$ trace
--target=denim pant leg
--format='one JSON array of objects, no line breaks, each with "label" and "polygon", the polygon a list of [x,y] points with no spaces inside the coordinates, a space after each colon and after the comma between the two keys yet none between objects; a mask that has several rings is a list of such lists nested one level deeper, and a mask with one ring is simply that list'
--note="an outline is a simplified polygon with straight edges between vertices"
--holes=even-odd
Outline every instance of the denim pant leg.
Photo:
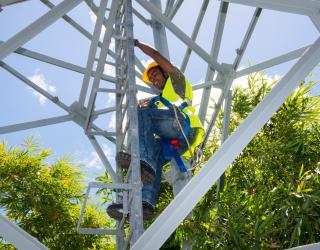
[{"label": "denim pant leg", "polygon": [[155,151],[156,151],[157,165],[156,174],[154,182],[151,184],[143,184],[142,195],[142,200],[147,202],[154,206],[156,205],[158,194],[160,190],[162,172],[162,168],[168,161],[165,160],[163,155],[162,148],[162,144],[161,140],[157,140],[155,146],[156,144]]},{"label": "denim pant leg", "polygon": [[[156,174],[155,181],[151,184],[143,184],[142,196],[142,200],[147,202],[155,206],[158,192],[159,192],[162,172],[162,167],[166,162],[163,155],[162,150],[162,143],[160,138],[156,139],[155,135],[156,133],[154,124],[155,122],[153,118],[154,116],[154,112],[157,112],[158,109],[154,108],[146,108],[138,110],[139,131],[140,149],[140,159],[146,162],[154,169]],[[161,120],[167,120],[164,116]]]},{"label": "denim pant leg", "polygon": [[156,153],[155,155],[156,142],[154,134],[155,134],[153,127],[151,116],[152,109],[150,108],[146,108],[142,109],[139,109],[138,112],[139,134],[140,156],[140,159],[148,163],[152,169],[156,172]]},{"label": "denim pant leg", "polygon": [[[140,153],[141,159],[147,162],[156,172],[156,177],[154,183],[150,184],[144,184],[143,188],[142,197],[143,201],[146,201],[155,206],[158,193],[160,189],[160,185],[162,172],[162,168],[167,161],[164,158],[162,150],[162,143],[160,139],[155,139],[155,135],[169,139],[175,139],[181,134],[173,109],[168,109],[146,108],[138,111],[139,125]],[[183,153],[187,148],[187,144],[182,141],[179,153]],[[183,127],[185,123],[185,118],[178,112],[178,119]],[[193,142],[194,131],[192,128],[188,136],[189,142]]]}]

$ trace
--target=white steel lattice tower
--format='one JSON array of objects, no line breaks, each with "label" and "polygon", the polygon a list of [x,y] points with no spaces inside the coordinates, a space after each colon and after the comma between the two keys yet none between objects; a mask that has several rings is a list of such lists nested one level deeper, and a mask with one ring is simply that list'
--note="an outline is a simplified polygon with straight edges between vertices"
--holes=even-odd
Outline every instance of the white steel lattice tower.
[{"label": "white steel lattice tower", "polygon": [[[188,1],[178,0],[95,0],[67,0],[51,2],[47,0],[34,1],[8,0],[0,0],[0,18],[7,11],[23,6],[28,11],[29,6],[38,5],[49,7],[49,10],[19,31],[0,43],[0,65],[3,73],[12,75],[18,80],[23,82],[62,110],[64,114],[43,119],[8,125],[0,127],[0,134],[4,134],[72,121],[80,127],[96,152],[113,183],[90,182],[77,228],[79,233],[88,234],[109,234],[116,235],[117,249],[125,249],[130,245],[131,249],[158,249],[188,215],[204,194],[218,181],[218,191],[223,185],[223,173],[296,87],[320,61],[320,41],[317,33],[312,44],[294,50],[244,69],[238,68],[260,17],[265,9],[300,15],[310,19],[318,33],[320,29],[320,0],[231,0],[221,1],[213,0],[193,1],[200,13],[190,13],[196,20],[190,36],[172,20]],[[203,90],[199,110],[199,116],[202,122],[206,119],[212,89],[219,89],[221,93],[207,124],[204,145],[207,140],[220,110],[224,106],[223,143],[219,149],[192,179],[174,180],[167,176],[170,183],[174,185],[176,197],[149,228],[144,229],[142,214],[139,139],[138,141],[137,93],[156,94],[156,90],[141,83],[141,76],[146,64],[135,55],[134,41],[137,23],[151,34],[156,49],[169,59],[176,48],[170,48],[167,37],[172,36],[187,47],[180,66],[181,71],[188,73],[189,62],[192,55],[196,54],[205,67],[204,82],[192,85],[194,90]],[[268,95],[253,111],[231,136],[227,136],[232,95],[231,87],[235,79],[293,60],[297,60]],[[61,22],[70,27],[90,43],[89,48],[83,52],[86,66],[82,66],[27,48],[28,43],[57,23]],[[19,68],[11,65],[11,58],[17,57],[34,59],[33,63],[44,63],[80,76],[79,94],[69,105],[59,96],[55,96],[47,89],[25,76]],[[115,190],[115,201],[123,203],[124,216],[121,222],[117,222],[115,229],[100,229],[82,228],[81,223],[89,193],[91,188],[102,188]],[[231,63],[219,62],[223,34],[228,12],[233,5],[247,6],[253,13],[241,43]],[[0,220],[0,235],[20,249],[47,249],[42,244],[1,215]],[[210,52],[196,42],[206,13],[213,6],[218,6],[215,29],[206,31],[213,35]],[[102,144],[106,141],[112,144],[116,153],[124,149],[133,155],[127,177],[122,172],[104,151]],[[93,31],[89,32],[85,25],[71,17],[80,8],[92,12],[96,18]],[[111,119],[109,114],[114,114],[116,122],[115,130],[105,128],[106,120]],[[107,106],[101,101],[107,93],[108,97],[114,95],[112,106]],[[130,230],[124,230],[125,219],[130,213]],[[59,39],[63,39],[64,34],[59,33]],[[192,70],[198,67],[191,65]]]}]

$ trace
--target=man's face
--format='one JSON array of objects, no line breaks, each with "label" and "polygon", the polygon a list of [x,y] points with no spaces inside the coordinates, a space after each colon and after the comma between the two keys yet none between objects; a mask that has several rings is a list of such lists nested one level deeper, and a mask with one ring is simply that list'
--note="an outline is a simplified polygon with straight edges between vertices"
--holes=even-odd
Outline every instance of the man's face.
[{"label": "man's face", "polygon": [[166,82],[166,80],[162,73],[162,71],[158,68],[160,67],[154,67],[148,71],[148,76],[153,85],[157,88],[162,90],[163,89]]}]

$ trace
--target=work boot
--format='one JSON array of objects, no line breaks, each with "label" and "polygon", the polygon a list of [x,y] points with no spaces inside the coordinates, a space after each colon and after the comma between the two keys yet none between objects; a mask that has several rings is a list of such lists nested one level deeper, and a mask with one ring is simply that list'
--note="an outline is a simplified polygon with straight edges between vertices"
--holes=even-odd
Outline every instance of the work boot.
[{"label": "work boot", "polygon": [[[116,220],[121,221],[123,217],[123,204],[121,203],[113,203],[108,206],[107,211],[108,215],[112,218]],[[152,218],[154,208],[153,207],[150,203],[143,201],[142,205],[143,211],[143,220],[151,220]]]},{"label": "work boot", "polygon": [[[143,183],[150,184],[154,182],[155,178],[155,172],[150,165],[146,162],[142,160],[140,160],[141,172],[141,179]],[[131,155],[128,153],[121,151],[117,153],[116,160],[121,168],[124,169],[129,169],[129,168],[131,161]]]}]

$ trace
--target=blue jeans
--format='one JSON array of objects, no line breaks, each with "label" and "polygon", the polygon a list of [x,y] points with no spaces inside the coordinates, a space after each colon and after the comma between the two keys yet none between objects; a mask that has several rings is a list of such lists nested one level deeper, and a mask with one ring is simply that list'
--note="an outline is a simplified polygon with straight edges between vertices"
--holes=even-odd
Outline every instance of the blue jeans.
[{"label": "blue jeans", "polygon": [[[142,195],[142,200],[147,202],[154,206],[155,206],[160,187],[162,168],[168,161],[164,157],[162,150],[162,142],[160,136],[169,139],[177,139],[181,133],[173,108],[167,109],[159,109],[152,107],[149,108],[143,108],[138,110],[140,153],[140,158],[149,164],[151,168],[155,171],[156,175],[155,181],[151,184],[143,184]],[[197,131],[198,130],[192,127],[187,137],[190,144],[194,142]],[[189,149],[185,140],[180,140],[180,147],[178,151],[180,155]],[[177,111],[180,124],[183,127],[185,123],[185,117],[178,111]]]}]

